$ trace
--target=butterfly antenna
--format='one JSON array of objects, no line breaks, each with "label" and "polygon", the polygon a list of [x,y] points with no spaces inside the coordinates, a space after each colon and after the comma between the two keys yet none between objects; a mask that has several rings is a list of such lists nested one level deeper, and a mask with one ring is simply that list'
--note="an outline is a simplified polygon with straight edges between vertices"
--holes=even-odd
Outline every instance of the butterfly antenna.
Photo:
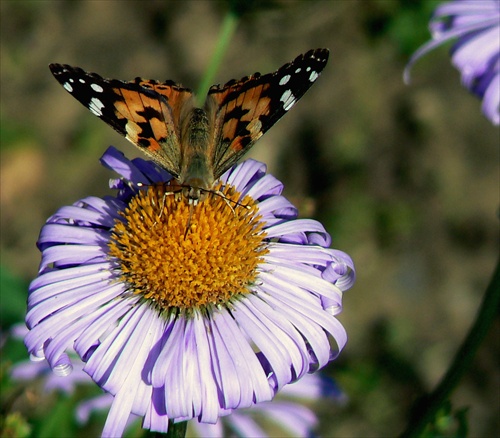
[{"label": "butterfly antenna", "polygon": [[235,201],[229,198],[222,192],[218,190],[214,190],[216,191],[212,191],[212,193],[221,197],[226,203],[233,213],[234,214],[235,214],[235,210],[231,204],[232,202],[236,207],[240,206],[248,209],[252,208],[248,205],[243,204],[238,201]]}]

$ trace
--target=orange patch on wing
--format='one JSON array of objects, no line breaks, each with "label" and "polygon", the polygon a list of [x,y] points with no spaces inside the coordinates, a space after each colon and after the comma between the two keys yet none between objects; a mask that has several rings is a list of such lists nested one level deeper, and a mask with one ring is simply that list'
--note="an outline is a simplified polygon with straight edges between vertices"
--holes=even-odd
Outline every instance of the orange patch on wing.
[{"label": "orange patch on wing", "polygon": [[149,120],[150,125],[155,138],[158,139],[165,139],[169,134],[167,127],[167,126],[164,121],[161,120],[157,118],[153,118]]},{"label": "orange patch on wing", "polygon": [[269,113],[269,108],[271,100],[269,97],[262,97],[259,101],[255,109],[255,114],[256,112],[259,116],[262,115],[268,115]]},{"label": "orange patch on wing", "polygon": [[150,152],[156,152],[160,150],[161,148],[160,144],[154,139],[153,138],[149,138],[150,144],[147,148]]},{"label": "orange patch on wing", "polygon": [[160,113],[161,113],[162,109],[162,105],[159,99],[157,98],[152,98],[148,96],[141,94],[140,94],[143,105],[145,108],[149,107],[153,108]]},{"label": "orange patch on wing", "polygon": [[243,93],[238,95],[236,100],[234,101],[236,106],[240,107],[244,107],[243,106],[245,99],[246,93]]},{"label": "orange patch on wing", "polygon": [[[151,151],[157,151],[161,149],[157,139],[164,139],[170,134],[167,126],[164,120],[156,117],[147,119],[139,113],[149,108],[153,108],[157,113],[162,115],[168,110],[163,102],[157,98],[153,98],[145,94],[140,92],[117,88],[115,92],[122,95],[124,101],[116,101],[115,106],[118,116],[129,120],[126,126],[127,138],[134,143],[138,144],[141,138],[148,141],[151,145],[146,148]],[[150,138],[151,135],[143,136],[143,130],[139,124],[149,124],[154,138]]]},{"label": "orange patch on wing", "polygon": [[115,107],[118,113],[117,116],[140,123],[145,122],[145,119],[137,114],[138,111],[141,111],[145,108],[138,92],[124,89],[117,88],[112,90],[118,94],[123,96],[124,101],[115,101]]},{"label": "orange patch on wing", "polygon": [[235,152],[240,152],[243,148],[243,144],[242,146],[241,141],[242,137],[236,137],[231,143],[231,149]]},{"label": "orange patch on wing", "polygon": [[145,108],[150,107],[160,113],[162,112],[162,103],[158,100],[140,92],[119,88],[115,88],[114,91],[123,97],[124,101],[118,101],[115,103],[115,107],[121,117],[132,120],[138,123],[143,123],[147,120],[143,116],[138,114],[140,112],[145,110]]},{"label": "orange patch on wing", "polygon": [[236,102],[233,100],[229,102],[226,107],[226,113],[229,112],[231,112],[236,106]]},{"label": "orange patch on wing", "polygon": [[139,125],[132,121],[130,121],[125,125],[126,134],[126,138],[134,144],[138,146],[142,149],[145,146],[139,146],[140,142],[143,144],[144,142],[140,140],[146,140],[150,144],[145,148],[151,152],[155,152],[160,151],[161,147],[157,140],[153,138],[149,137],[145,137],[140,134],[142,134],[142,130]]},{"label": "orange patch on wing", "polygon": [[241,105],[242,108],[248,111],[242,118],[243,121],[251,121],[259,117],[264,114],[267,115],[269,111],[270,98],[262,95],[264,88],[262,85],[251,89],[245,94],[245,98]]}]

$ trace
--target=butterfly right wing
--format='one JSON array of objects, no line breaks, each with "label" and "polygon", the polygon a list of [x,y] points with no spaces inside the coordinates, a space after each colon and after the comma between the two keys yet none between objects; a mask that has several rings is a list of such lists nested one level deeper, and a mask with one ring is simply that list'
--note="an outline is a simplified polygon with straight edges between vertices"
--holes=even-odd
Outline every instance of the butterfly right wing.
[{"label": "butterfly right wing", "polygon": [[214,120],[213,137],[209,145],[209,155],[213,158],[214,174],[216,179],[243,156],[263,134],[269,130],[284,114],[288,112],[313,84],[317,79],[326,65],[329,54],[328,49],[316,49],[300,55],[274,72],[265,75],[255,74],[237,81],[233,80],[222,86],[216,84],[210,88],[206,102],[206,107]]},{"label": "butterfly right wing", "polygon": [[185,109],[193,106],[193,97],[191,91],[178,85],[171,81],[161,82],[137,78],[133,81],[127,82],[111,79],[106,79],[94,73],[86,72],[80,68],[67,65],[51,64],[50,68],[54,76],[64,88],[94,114],[130,141],[159,165],[171,173],[174,177],[178,177],[180,173],[181,152],[180,135],[179,129]]}]

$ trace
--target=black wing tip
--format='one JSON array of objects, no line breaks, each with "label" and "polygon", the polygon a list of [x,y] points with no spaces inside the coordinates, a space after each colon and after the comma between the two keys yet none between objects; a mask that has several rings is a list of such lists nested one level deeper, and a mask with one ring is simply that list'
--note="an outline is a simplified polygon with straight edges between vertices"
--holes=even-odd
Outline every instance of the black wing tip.
[{"label": "black wing tip", "polygon": [[[296,62],[306,59],[316,59],[320,62],[326,65],[329,57],[329,52],[330,52],[328,48],[320,48],[316,49],[312,49],[306,52],[299,55],[292,61],[285,64],[279,69],[272,73],[268,73],[272,75],[276,74],[281,70],[289,67]],[[210,87],[208,94],[215,92],[218,92],[225,88],[230,87],[236,84],[240,84],[249,80],[258,78],[263,75],[259,72],[255,72],[255,73],[249,76],[245,76],[240,79],[233,79],[223,84],[215,84]]]},{"label": "black wing tip", "polygon": [[325,48],[319,48],[317,49],[312,49],[304,53],[297,56],[293,61],[289,62],[272,74],[275,75],[280,75],[305,63],[308,64],[314,64],[315,71],[319,75],[322,71],[326,65],[329,57],[329,49]]},{"label": "black wing tip", "polygon": [[317,55],[321,55],[325,57],[328,57],[330,50],[327,48],[319,48],[315,49],[312,49],[307,52],[307,54],[314,54],[317,58]]},{"label": "black wing tip", "polygon": [[303,54],[298,56],[292,63],[305,59],[315,59],[326,64],[328,60],[330,52],[328,48],[319,48],[317,49],[312,49]]},{"label": "black wing tip", "polygon": [[62,73],[69,72],[81,72],[86,73],[83,69],[66,64],[56,63],[49,63],[49,68],[54,75],[58,75]]},{"label": "black wing tip", "polygon": [[49,67],[51,71],[65,69],[76,69],[76,67],[73,67],[67,64],[57,63],[51,63],[50,62]]},{"label": "black wing tip", "polygon": [[63,70],[67,67],[66,66],[65,64],[55,63],[50,63],[49,66],[50,71],[54,74],[55,74]]}]

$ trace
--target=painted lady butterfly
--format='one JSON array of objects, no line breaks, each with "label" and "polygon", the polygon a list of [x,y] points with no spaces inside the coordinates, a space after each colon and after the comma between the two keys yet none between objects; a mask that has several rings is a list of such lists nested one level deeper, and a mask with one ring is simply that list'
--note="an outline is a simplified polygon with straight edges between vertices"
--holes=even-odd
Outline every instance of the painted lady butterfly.
[{"label": "painted lady butterfly", "polygon": [[185,199],[194,204],[203,199],[220,176],[251,148],[256,141],[282,117],[303,95],[317,79],[327,62],[329,53],[327,49],[316,49],[301,55],[275,72],[264,75],[258,73],[240,80],[232,80],[222,86],[214,85],[210,88],[203,108],[196,107],[192,91],[172,81],[162,82],[138,78],[129,82],[112,79],[105,79],[100,76],[69,65],[51,64],[50,68],[54,76],[64,88],[93,113],[125,137],[178,180]]}]

